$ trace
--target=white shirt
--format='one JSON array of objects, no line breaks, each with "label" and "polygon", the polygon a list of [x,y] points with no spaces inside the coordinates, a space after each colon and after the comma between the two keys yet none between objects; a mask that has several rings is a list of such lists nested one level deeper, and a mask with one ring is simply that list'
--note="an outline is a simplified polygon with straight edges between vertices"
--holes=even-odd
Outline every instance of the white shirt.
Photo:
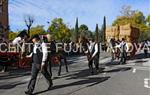
[{"label": "white shirt", "polygon": [[46,43],[43,42],[42,44],[38,43],[35,43],[33,49],[33,53],[32,52],[29,56],[26,57],[31,57],[33,54],[34,53],[35,55],[36,53],[37,48],[38,49],[43,53],[42,64],[43,65],[44,65],[46,60],[47,60],[48,54],[47,46]]},{"label": "white shirt", "polygon": [[130,51],[129,50],[129,47],[127,43],[122,41],[119,45],[116,46],[116,48],[121,48],[125,43],[126,48],[126,52]]},{"label": "white shirt", "polygon": [[[93,52],[92,59],[98,52],[98,44],[94,42],[92,43],[90,43],[89,50],[92,54],[93,49],[95,49],[94,54]],[[95,45],[95,46],[94,47],[94,45]]]},{"label": "white shirt", "polygon": [[19,37],[15,38],[12,42],[14,46],[15,45],[19,43],[20,43],[21,39],[21,37]]}]

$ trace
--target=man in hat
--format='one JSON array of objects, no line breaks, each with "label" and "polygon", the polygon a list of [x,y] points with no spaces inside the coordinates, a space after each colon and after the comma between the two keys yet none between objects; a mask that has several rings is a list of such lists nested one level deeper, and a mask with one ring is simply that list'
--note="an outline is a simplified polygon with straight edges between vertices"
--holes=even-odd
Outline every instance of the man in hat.
[{"label": "man in hat", "polygon": [[31,79],[28,85],[28,90],[24,92],[26,93],[24,94],[31,95],[32,95],[35,85],[38,74],[41,69],[41,73],[43,74],[47,81],[49,85],[48,90],[50,90],[50,88],[51,88],[53,84],[52,81],[51,76],[48,72],[47,67],[47,59],[48,53],[46,44],[44,43],[45,42],[41,43],[39,35],[34,35],[32,39],[33,44],[34,43],[32,55],[32,59],[33,63],[32,64]]}]

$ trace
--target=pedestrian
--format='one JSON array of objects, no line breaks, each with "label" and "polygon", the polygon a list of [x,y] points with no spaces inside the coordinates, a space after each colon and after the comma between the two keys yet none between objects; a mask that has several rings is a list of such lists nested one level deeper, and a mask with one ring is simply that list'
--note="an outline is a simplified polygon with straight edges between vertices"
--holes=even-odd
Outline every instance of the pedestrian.
[{"label": "pedestrian", "polygon": [[[8,68],[8,66],[9,64],[8,63],[12,62],[10,61],[10,58],[8,57],[7,52],[8,52],[8,47],[4,45],[8,45],[8,42],[6,41],[5,40],[3,41],[3,39],[0,39],[0,45],[1,43],[6,44],[1,46],[1,51],[0,51],[1,52],[1,51],[5,51],[6,54],[0,54],[0,65],[2,66],[2,69],[1,72],[6,72]],[[6,50],[6,51],[5,50]]]},{"label": "pedestrian", "polygon": [[68,64],[66,56],[66,52],[64,51],[64,47],[65,43],[63,41],[62,44],[62,49],[58,50],[57,54],[56,58],[57,56],[57,59],[59,59],[58,65],[59,65],[58,77],[59,76],[61,75],[61,70],[62,72],[61,68],[63,64],[64,63],[66,70],[66,72],[70,72],[68,70]]},{"label": "pedestrian", "polygon": [[148,40],[144,40],[143,45],[144,43],[144,53],[145,59],[148,55]]},{"label": "pedestrian", "polygon": [[12,42],[13,45],[21,44],[30,37],[29,36],[27,33],[27,30],[24,30],[20,32],[17,36]]},{"label": "pedestrian", "polygon": [[111,38],[109,43],[109,47],[111,51],[111,61],[112,63],[115,59],[115,47],[114,49],[115,45],[115,39]]},{"label": "pedestrian", "polygon": [[94,74],[93,69],[93,62],[95,66],[97,72],[99,72],[99,54],[98,49],[98,45],[97,41],[96,43],[94,39],[90,39],[89,44],[90,42],[89,51],[89,55],[90,55],[88,59],[89,63],[88,61],[88,64],[91,74]]},{"label": "pedestrian", "polygon": [[53,84],[52,81],[51,76],[48,72],[47,67],[47,58],[48,54],[46,44],[43,42],[41,42],[39,35],[35,35],[32,37],[32,41],[34,44],[33,51],[31,55],[32,55],[32,62],[33,60],[32,64],[31,77],[31,78],[28,85],[27,90],[26,92],[25,90],[25,94],[30,95],[32,95],[33,92],[35,87],[36,81],[39,71],[41,71],[42,75],[43,74],[47,81],[49,86],[48,89],[49,90],[50,90]]},{"label": "pedestrian", "polygon": [[120,48],[121,55],[120,64],[126,64],[127,56],[127,52],[129,49],[128,45],[126,44],[128,43],[126,43],[124,38],[123,37],[121,43],[117,46],[115,46]]}]

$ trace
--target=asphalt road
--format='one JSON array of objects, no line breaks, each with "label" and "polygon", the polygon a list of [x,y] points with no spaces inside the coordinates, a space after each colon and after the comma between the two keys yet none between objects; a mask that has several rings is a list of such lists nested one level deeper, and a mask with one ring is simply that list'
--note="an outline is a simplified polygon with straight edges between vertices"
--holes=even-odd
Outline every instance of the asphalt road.
[{"label": "asphalt road", "polygon": [[[149,58],[145,58],[141,57],[143,56],[142,54],[138,54],[138,56],[133,59],[129,60],[128,61],[126,65],[118,65],[117,62],[119,61],[116,61],[111,64],[110,63],[110,58],[109,54],[105,53],[101,54],[100,62],[100,66],[105,68],[103,72],[99,73],[95,73],[94,75],[90,75],[88,70],[87,61],[86,57],[84,56],[69,57],[68,60],[70,64],[69,65],[69,73],[65,73],[65,67],[62,68],[62,75],[57,77],[58,67],[53,67],[53,80],[54,84],[53,88],[49,91],[46,90],[48,86],[45,81],[44,77],[39,77],[40,79],[36,86],[34,93],[36,95],[150,95],[150,56]],[[11,70],[11,71],[4,73],[0,73],[0,95],[24,95],[24,91],[26,90],[27,85],[30,78],[30,70]]]}]

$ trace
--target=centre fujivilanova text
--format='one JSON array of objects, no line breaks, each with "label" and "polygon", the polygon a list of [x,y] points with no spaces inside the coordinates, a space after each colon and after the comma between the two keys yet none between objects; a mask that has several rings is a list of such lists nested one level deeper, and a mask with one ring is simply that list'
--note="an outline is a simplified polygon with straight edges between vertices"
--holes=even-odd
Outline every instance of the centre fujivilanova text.
[{"label": "centre fujivilanova text", "polygon": [[[80,43],[75,44],[71,45],[73,44],[63,43],[56,43],[55,46],[55,52],[59,52],[60,50],[65,52],[68,53],[72,52],[76,53],[79,52],[81,53],[94,48],[94,45],[92,46],[91,47],[89,43],[84,44]],[[31,52],[32,48],[35,45],[32,43],[26,43],[14,45],[11,43],[0,43],[0,52]],[[136,50],[137,51],[146,50],[150,51],[150,45],[146,44],[143,45],[141,44],[134,43],[129,45],[129,50],[128,48],[127,52],[131,52]],[[51,47],[51,43],[45,43],[44,47],[48,48],[47,49],[47,52],[51,52],[50,45]],[[102,43],[98,43],[98,47],[99,51],[102,51],[103,45]],[[38,46],[38,48],[42,53],[42,46],[43,48],[42,44]],[[113,49],[121,49],[121,46],[120,48],[116,47],[113,47]]]}]

